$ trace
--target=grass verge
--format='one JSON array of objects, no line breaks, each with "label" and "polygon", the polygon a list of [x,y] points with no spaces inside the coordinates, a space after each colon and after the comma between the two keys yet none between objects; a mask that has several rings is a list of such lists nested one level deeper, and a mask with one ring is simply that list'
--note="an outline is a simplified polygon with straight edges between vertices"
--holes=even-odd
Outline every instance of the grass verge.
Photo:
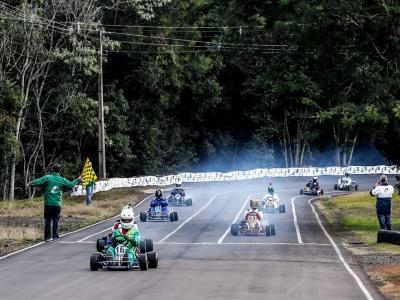
[{"label": "grass verge", "polygon": [[[120,213],[122,206],[128,203],[135,204],[147,196],[154,191],[152,189],[134,188],[122,188],[94,194],[92,198],[92,206],[86,206],[85,196],[72,197],[66,194],[63,198],[61,217],[59,225],[59,234],[75,230],[114,216]],[[44,204],[43,197],[39,197],[30,199],[0,202],[0,256],[4,255],[43,240],[44,224],[43,212],[44,210]]]},{"label": "grass verge", "polygon": [[[348,249],[353,253],[355,258],[364,268],[370,277],[377,285],[380,291],[389,299],[400,299],[400,246],[396,245],[376,242],[379,225],[376,214],[375,205],[376,199],[370,196],[368,192],[361,192],[337,197],[324,197],[315,202],[318,209],[325,219],[328,230]],[[394,230],[400,230],[400,197],[396,194],[393,199],[392,210],[393,226]]]}]

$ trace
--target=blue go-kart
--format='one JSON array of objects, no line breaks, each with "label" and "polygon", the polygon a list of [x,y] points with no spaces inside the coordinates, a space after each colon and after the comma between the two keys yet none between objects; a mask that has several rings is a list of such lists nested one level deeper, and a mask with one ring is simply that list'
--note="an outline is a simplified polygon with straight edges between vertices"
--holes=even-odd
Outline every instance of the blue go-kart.
[{"label": "blue go-kart", "polygon": [[169,212],[169,210],[167,206],[163,207],[161,205],[157,206],[148,208],[150,209],[146,212],[141,212],[140,215],[140,219],[142,222],[151,221],[167,221],[171,222],[178,221],[178,216],[177,212]]}]

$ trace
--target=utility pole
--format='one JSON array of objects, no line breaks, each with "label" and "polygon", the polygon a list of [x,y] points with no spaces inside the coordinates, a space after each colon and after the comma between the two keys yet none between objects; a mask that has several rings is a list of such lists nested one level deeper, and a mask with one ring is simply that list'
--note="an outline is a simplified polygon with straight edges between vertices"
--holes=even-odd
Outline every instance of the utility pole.
[{"label": "utility pole", "polygon": [[103,91],[103,81],[102,58],[103,54],[102,43],[102,32],[101,28],[99,34],[100,40],[99,38],[100,44],[98,58],[99,73],[98,76],[98,126],[99,124],[98,135],[99,140],[98,147],[99,169],[99,178],[106,178],[106,171],[105,148],[105,137],[104,114]]}]

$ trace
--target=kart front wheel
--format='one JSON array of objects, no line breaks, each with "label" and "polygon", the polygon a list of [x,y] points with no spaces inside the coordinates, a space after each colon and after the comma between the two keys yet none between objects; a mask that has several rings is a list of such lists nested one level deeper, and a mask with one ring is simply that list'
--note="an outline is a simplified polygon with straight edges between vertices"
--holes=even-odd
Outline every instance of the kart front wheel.
[{"label": "kart front wheel", "polygon": [[148,269],[148,259],[146,254],[140,254],[138,259],[139,263],[140,270],[145,271],[149,270]]},{"label": "kart front wheel", "polygon": [[324,191],[322,189],[320,192],[321,197],[323,194],[324,196]]},{"label": "kart front wheel", "polygon": [[338,184],[335,184],[334,186],[334,190],[338,190]]},{"label": "kart front wheel", "polygon": [[147,216],[146,212],[141,212],[140,215],[140,221],[142,222],[146,222],[147,218]]},{"label": "kart front wheel", "polygon": [[103,251],[105,247],[105,243],[104,239],[97,239],[96,243],[96,247],[98,252],[103,252]]},{"label": "kart front wheel", "polygon": [[231,227],[231,233],[233,236],[237,236],[238,234],[239,229],[239,225],[237,224],[232,224]]},{"label": "kart front wheel", "polygon": [[153,241],[150,239],[145,239],[146,251],[147,252],[152,252],[153,250]]},{"label": "kart front wheel", "polygon": [[99,268],[99,263],[101,256],[101,254],[99,253],[94,253],[96,254],[92,254],[90,258],[90,269],[93,271],[97,271]]},{"label": "kart front wheel", "polygon": [[148,267],[151,268],[157,268],[158,264],[158,256],[157,252],[148,252],[147,255],[148,263]]}]

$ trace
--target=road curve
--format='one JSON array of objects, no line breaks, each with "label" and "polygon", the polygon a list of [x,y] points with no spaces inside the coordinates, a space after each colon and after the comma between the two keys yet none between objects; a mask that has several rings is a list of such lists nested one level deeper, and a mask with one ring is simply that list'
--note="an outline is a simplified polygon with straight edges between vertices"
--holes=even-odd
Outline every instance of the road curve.
[{"label": "road curve", "polygon": [[[265,222],[276,225],[277,233],[275,237],[233,237],[227,231],[231,224],[238,216],[242,217],[242,209],[247,206],[246,199],[253,194],[262,194],[265,190],[267,179],[222,183],[186,184],[187,192],[193,199],[193,207],[177,208],[180,221],[172,223],[139,223],[142,237],[153,239],[160,258],[159,267],[148,271],[92,272],[89,268],[89,257],[95,250],[95,240],[103,235],[113,222],[113,219],[63,237],[60,243],[46,243],[0,260],[0,299],[110,299],[206,299],[250,299],[254,297],[261,299],[384,299],[358,265],[353,263],[350,254],[339,245],[335,249],[335,244],[323,230],[309,202],[311,196],[299,196],[299,190],[308,178],[295,177],[291,178],[274,178],[273,182],[282,202],[286,204],[286,214],[265,214]],[[368,190],[376,180],[377,176],[353,176],[360,184],[360,190]],[[337,178],[333,176],[324,176],[319,179],[326,193],[334,193],[333,186]],[[149,205],[147,199],[134,210],[137,215]]]}]

